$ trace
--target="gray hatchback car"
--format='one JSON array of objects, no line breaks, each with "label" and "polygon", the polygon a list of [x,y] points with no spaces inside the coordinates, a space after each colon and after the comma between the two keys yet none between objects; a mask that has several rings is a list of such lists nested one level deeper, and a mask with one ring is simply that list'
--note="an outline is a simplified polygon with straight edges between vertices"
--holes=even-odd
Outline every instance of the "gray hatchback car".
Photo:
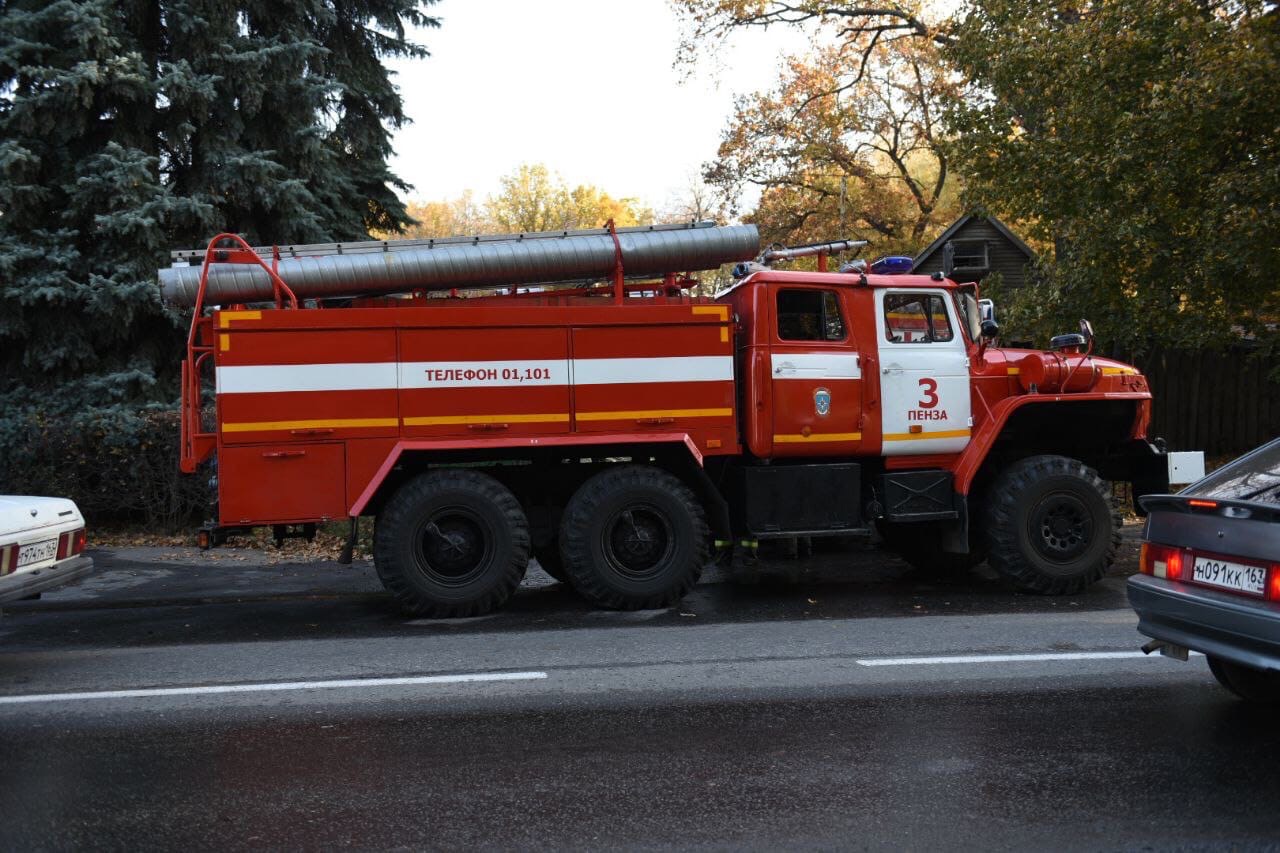
[{"label": "gray hatchback car", "polygon": [[1280,703],[1280,438],[1236,459],[1176,495],[1150,495],[1139,499],[1148,515],[1144,529],[1140,573],[1128,579],[1128,598],[1139,617],[1138,631],[1154,639],[1143,649],[1186,659],[1188,649],[1206,654],[1211,672],[1224,687],[1245,699],[1259,702]]}]

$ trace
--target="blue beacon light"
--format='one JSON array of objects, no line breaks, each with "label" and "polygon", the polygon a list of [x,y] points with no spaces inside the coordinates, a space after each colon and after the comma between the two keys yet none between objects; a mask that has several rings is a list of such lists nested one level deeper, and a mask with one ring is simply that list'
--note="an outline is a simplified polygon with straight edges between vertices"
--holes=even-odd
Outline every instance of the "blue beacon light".
[{"label": "blue beacon light", "polygon": [[870,273],[885,275],[898,275],[909,274],[912,270],[914,263],[914,258],[905,256],[887,256],[874,260],[870,266]]}]

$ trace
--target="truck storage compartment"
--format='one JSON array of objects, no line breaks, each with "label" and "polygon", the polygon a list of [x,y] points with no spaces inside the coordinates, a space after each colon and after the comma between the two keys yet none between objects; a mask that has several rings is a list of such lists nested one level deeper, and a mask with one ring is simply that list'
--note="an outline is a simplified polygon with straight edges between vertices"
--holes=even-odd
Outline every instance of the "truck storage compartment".
[{"label": "truck storage compartment", "polygon": [[[732,346],[727,327],[705,321],[729,312],[721,306],[693,306],[671,309],[667,314],[688,311],[689,323],[656,323],[644,326],[579,328],[573,330],[573,370],[575,430],[581,432],[734,430],[735,391]],[[713,309],[719,313],[708,315],[695,314],[696,309]]]},{"label": "truck storage compartment", "polygon": [[219,512],[223,525],[278,523],[324,520],[345,517],[345,451],[343,443],[300,443],[223,447],[219,455]]},{"label": "truck storage compartment", "polygon": [[570,421],[568,331],[562,328],[487,328],[477,326],[457,329],[441,328],[402,330],[400,337],[400,410],[405,438],[456,437],[481,438],[508,435],[541,435],[568,432]]},{"label": "truck storage compartment", "polygon": [[886,518],[891,521],[955,520],[959,518],[953,473],[942,470],[886,472],[883,480]]},{"label": "truck storage compartment", "polygon": [[860,503],[861,485],[861,466],[856,463],[750,466],[739,468],[738,499],[735,503],[742,523],[752,535],[761,538],[794,535],[814,535],[862,532]]},{"label": "truck storage compartment", "polygon": [[220,436],[224,444],[258,444],[271,441],[388,437],[399,435],[395,330],[387,329],[267,330],[263,320],[233,320],[218,331],[217,380]]}]

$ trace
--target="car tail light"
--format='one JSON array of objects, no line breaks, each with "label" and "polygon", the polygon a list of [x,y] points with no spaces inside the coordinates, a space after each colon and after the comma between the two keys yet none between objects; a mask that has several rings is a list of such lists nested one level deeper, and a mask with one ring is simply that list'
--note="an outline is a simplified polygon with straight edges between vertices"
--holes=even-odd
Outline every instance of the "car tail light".
[{"label": "car tail light", "polygon": [[0,575],[6,575],[11,573],[16,570],[18,554],[18,544],[12,544],[6,546],[0,547]]},{"label": "car tail light", "polygon": [[1212,500],[1192,499],[1188,501],[1189,506],[1196,508],[1207,509],[1216,509],[1218,506],[1218,502]]},{"label": "car tail light", "polygon": [[80,528],[73,531],[66,532],[60,535],[57,556],[58,561],[81,553],[84,549],[87,539],[85,528]]},{"label": "car tail light", "polygon": [[1185,558],[1184,552],[1180,549],[1159,544],[1143,542],[1141,550],[1140,559],[1140,572],[1169,580],[1182,580]]},{"label": "car tail light", "polygon": [[1274,601],[1280,601],[1280,563],[1272,564],[1266,595],[1267,599]]}]

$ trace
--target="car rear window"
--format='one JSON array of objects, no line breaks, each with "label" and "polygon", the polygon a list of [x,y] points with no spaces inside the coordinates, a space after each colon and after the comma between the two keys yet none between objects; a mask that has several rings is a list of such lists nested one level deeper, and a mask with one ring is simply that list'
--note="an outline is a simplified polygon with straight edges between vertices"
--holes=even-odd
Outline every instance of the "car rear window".
[{"label": "car rear window", "polygon": [[1185,490],[1183,494],[1212,498],[1251,501],[1270,504],[1280,504],[1280,438],[1224,466]]}]

